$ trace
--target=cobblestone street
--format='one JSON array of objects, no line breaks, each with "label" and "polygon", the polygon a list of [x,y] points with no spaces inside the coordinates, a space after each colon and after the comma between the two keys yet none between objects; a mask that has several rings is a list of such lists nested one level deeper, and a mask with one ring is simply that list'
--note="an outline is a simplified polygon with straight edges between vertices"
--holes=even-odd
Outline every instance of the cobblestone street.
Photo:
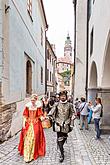
[{"label": "cobblestone street", "polygon": [[[109,135],[101,135],[102,139],[98,141],[94,139],[95,135],[94,129],[94,125],[92,124],[89,125],[89,132],[88,130],[84,130],[80,131],[79,128],[77,121],[76,121],[74,129],[69,135],[68,140],[64,147],[65,149],[65,157],[64,161],[61,165],[110,165],[110,148]],[[23,157],[19,156],[19,154],[17,148],[19,140],[19,134],[17,134],[17,135],[5,142],[0,145],[0,165],[23,165],[28,164],[23,161]],[[39,158],[35,161],[30,162],[29,165],[58,165],[62,163],[59,163],[59,152],[57,151],[56,140],[56,133],[53,132],[51,128],[45,130],[46,139],[47,145],[46,156],[42,158]]]}]

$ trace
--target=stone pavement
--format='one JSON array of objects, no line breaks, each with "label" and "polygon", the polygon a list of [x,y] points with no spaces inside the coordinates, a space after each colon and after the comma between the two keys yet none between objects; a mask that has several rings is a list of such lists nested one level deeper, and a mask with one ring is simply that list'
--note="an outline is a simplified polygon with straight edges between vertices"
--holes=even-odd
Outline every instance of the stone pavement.
[{"label": "stone pavement", "polygon": [[89,130],[79,130],[79,126],[77,121],[76,120],[74,129],[69,135],[68,140],[64,147],[65,149],[65,158],[63,163],[59,163],[59,153],[57,149],[56,142],[56,133],[52,131],[52,128],[48,129],[45,129],[46,143],[46,148],[47,146],[46,152],[46,156],[42,158],[38,158],[38,159],[29,163],[25,163],[23,160],[23,157],[20,156],[17,149],[19,140],[19,134],[18,134],[4,143],[0,144],[0,165],[28,165],[26,164],[33,165],[61,165],[59,164],[66,165],[110,165],[110,146],[109,135],[102,135],[102,139],[98,141],[94,139],[95,136],[94,125],[92,124],[89,125]]}]

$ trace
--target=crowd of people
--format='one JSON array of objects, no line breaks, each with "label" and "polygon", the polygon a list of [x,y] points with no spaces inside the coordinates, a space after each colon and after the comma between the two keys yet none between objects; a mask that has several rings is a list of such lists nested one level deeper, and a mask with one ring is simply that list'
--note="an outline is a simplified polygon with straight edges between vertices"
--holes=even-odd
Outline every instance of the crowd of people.
[{"label": "crowd of people", "polygon": [[64,158],[64,144],[67,139],[69,131],[70,132],[71,132],[74,126],[74,121],[76,118],[79,120],[80,130],[84,129],[89,130],[88,124],[91,122],[92,117],[93,117],[95,126],[96,134],[96,139],[99,140],[101,132],[100,131],[100,127],[99,125],[100,119],[102,115],[102,106],[101,99],[96,97],[95,101],[96,105],[95,105],[90,101],[91,102],[86,102],[85,98],[81,96],[81,99],[76,98],[74,103],[72,97],[67,95],[67,91],[63,91],[58,94],[55,96],[51,96],[49,99],[46,95],[40,100],[38,100],[38,96],[35,94],[32,95],[29,102],[25,105],[23,113],[23,125],[20,136],[20,140],[18,148],[20,155],[24,156],[24,161],[29,162],[36,159],[40,156],[45,156],[46,150],[46,139],[44,133],[44,128],[49,128],[53,125],[53,129],[57,134],[57,146],[60,152],[59,162],[63,162]]},{"label": "crowd of people", "polygon": [[77,97],[74,104],[75,106],[77,116],[80,121],[80,130],[83,130],[85,126],[86,131],[87,130],[90,128],[88,128],[88,124],[90,124],[92,119],[94,120],[95,129],[96,133],[96,138],[94,139],[99,140],[100,138],[100,133],[101,135],[100,126],[100,122],[103,115],[103,107],[102,103],[101,98],[95,98],[95,105],[93,105],[93,103],[91,101],[87,102],[86,101],[84,97],[81,97],[80,101]]}]

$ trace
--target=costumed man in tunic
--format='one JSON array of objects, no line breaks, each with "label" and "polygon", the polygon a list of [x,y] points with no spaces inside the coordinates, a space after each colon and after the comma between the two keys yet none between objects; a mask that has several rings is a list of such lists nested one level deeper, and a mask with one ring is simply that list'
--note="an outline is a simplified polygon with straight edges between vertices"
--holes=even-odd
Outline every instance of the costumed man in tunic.
[{"label": "costumed man in tunic", "polygon": [[60,101],[57,103],[55,103],[53,107],[49,113],[48,116],[54,120],[54,122],[58,127],[53,129],[55,130],[53,131],[57,132],[57,142],[61,155],[60,153],[60,157],[59,161],[62,162],[63,162],[64,158],[64,150],[63,146],[66,140],[67,140],[68,134],[70,131],[70,129],[74,126],[71,126],[71,122],[74,117],[74,112],[73,105],[71,103],[67,102],[67,91],[63,91],[59,93],[59,97]]},{"label": "costumed man in tunic", "polygon": [[24,160],[25,162],[29,162],[36,159],[40,156],[45,156],[45,148],[46,148],[44,132],[42,126],[42,122],[40,121],[44,120],[43,113],[41,106],[41,105],[40,101],[37,100],[37,96],[33,95],[32,94],[31,100],[30,102],[26,104],[24,109],[23,116],[23,127],[21,131],[20,138],[19,146],[18,147],[18,151],[21,153],[19,154],[24,156]]}]

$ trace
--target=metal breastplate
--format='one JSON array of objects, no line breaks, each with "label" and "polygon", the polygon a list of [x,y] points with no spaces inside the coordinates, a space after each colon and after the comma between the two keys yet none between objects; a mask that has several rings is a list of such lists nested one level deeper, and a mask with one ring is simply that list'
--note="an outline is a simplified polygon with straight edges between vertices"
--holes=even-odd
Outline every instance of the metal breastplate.
[{"label": "metal breastplate", "polygon": [[56,117],[56,119],[58,122],[59,123],[66,121],[69,117],[69,112],[70,114],[69,110],[70,112],[69,108],[70,108],[68,103],[63,103],[65,104],[59,103],[57,107],[58,109]]}]

